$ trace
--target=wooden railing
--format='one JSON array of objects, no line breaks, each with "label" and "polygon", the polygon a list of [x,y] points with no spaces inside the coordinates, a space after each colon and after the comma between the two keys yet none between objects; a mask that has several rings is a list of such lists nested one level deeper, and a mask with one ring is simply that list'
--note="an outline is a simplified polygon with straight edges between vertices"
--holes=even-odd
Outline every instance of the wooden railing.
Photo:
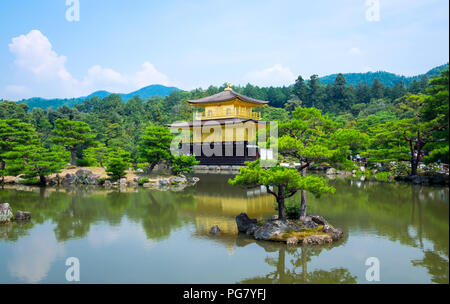
[{"label": "wooden railing", "polygon": [[212,112],[206,111],[208,112],[196,112],[195,115],[195,119],[198,120],[218,119],[227,118],[245,118],[249,119],[260,120],[261,118],[261,113],[257,112],[250,112],[250,113],[242,111],[236,111],[236,113],[225,113],[225,111],[210,111]]}]

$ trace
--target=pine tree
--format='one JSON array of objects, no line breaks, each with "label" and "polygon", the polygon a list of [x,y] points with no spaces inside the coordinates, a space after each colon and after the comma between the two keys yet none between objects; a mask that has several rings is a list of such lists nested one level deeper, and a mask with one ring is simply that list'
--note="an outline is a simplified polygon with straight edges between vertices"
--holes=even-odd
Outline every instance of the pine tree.
[{"label": "pine tree", "polygon": [[76,152],[82,152],[83,149],[88,147],[93,144],[94,133],[93,135],[88,124],[84,122],[80,121],[71,121],[67,119],[58,119],[55,121],[55,125],[53,141],[58,144],[63,146],[65,149],[71,153],[71,164],[76,165]]},{"label": "pine tree", "polygon": [[323,89],[320,83],[320,79],[319,79],[318,75],[312,75],[308,83],[309,93],[308,99],[308,103],[307,107],[317,107],[315,108],[323,109],[322,98],[323,100]]},{"label": "pine tree", "polygon": [[22,122],[17,119],[11,119],[9,120],[0,120],[0,174],[3,182],[3,177],[7,175],[18,175],[24,168],[23,164],[20,160],[21,156],[26,152],[28,145],[36,140],[36,135],[31,125],[27,123]]},{"label": "pine tree", "polygon": [[30,148],[30,152],[27,156],[25,160],[27,164],[27,169],[25,172],[25,178],[31,178],[38,177],[41,185],[46,185],[46,177],[54,173],[60,173],[61,171],[70,160],[70,155],[65,149],[60,149],[56,146],[51,150],[45,148],[40,145],[35,146]]},{"label": "pine tree", "polygon": [[172,173],[178,175],[176,174],[188,173],[192,172],[192,166],[199,164],[199,161],[196,160],[195,156],[192,156],[181,155],[177,156],[174,156],[172,160],[171,159],[171,164],[172,168],[171,169]]},{"label": "pine tree", "polygon": [[241,168],[239,174],[234,179],[230,179],[229,184],[236,185],[252,188],[251,187],[265,186],[268,193],[272,194],[277,200],[278,218],[281,220],[286,220],[285,199],[293,196],[299,191],[309,191],[316,194],[329,193],[334,193],[335,189],[327,185],[325,179],[317,176],[311,176],[305,177],[300,175],[296,169],[281,166],[279,163],[272,167],[268,168],[261,168],[259,160],[254,162],[247,162],[247,167]]},{"label": "pine tree", "polygon": [[298,76],[298,77],[293,87],[293,94],[297,96],[297,98],[301,100],[305,103],[308,104],[308,97],[309,93],[308,91],[308,87],[305,82],[302,76]]},{"label": "pine tree", "polygon": [[3,145],[3,152],[1,153],[2,161],[4,162],[3,175],[8,175],[15,176],[22,175],[28,179],[39,177],[41,184],[45,184],[47,176],[53,173],[58,173],[64,167],[67,162],[67,154],[61,151],[56,148],[51,151],[43,147],[36,131],[30,124],[17,122],[19,120],[10,120],[8,121],[0,121],[0,129],[3,130],[0,137],[4,143],[9,141],[9,145]]},{"label": "pine tree", "polygon": [[85,159],[86,159],[91,163],[97,166],[99,166],[103,168],[104,166],[107,162],[109,151],[108,147],[106,147],[106,145],[101,143],[97,143],[97,145],[92,147],[90,147],[84,151],[83,155]]},{"label": "pine tree", "polygon": [[113,180],[117,180],[127,175],[125,171],[129,168],[130,164],[130,154],[127,152],[119,148],[119,149],[110,152],[108,156],[108,161],[107,165],[106,170],[107,175],[110,176]]},{"label": "pine tree", "polygon": [[383,98],[384,96],[384,85],[377,79],[379,78],[375,78],[372,84],[371,91],[372,98],[379,99]]},{"label": "pine tree", "polygon": [[167,127],[153,126],[149,126],[145,129],[145,133],[142,137],[141,142],[138,148],[141,154],[142,159],[149,163],[149,172],[151,172],[156,165],[162,161],[166,160],[170,160],[172,156],[170,149],[170,145],[173,137],[170,133],[170,131]]}]

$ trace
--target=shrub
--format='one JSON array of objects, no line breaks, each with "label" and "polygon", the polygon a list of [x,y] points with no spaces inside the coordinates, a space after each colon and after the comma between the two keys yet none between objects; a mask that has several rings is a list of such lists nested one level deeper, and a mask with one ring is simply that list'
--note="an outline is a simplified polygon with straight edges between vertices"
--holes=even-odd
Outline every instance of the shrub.
[{"label": "shrub", "polygon": [[424,167],[424,170],[423,170],[426,175],[433,175],[435,174],[441,169],[439,164],[437,163],[431,163]]},{"label": "shrub", "polygon": [[289,219],[297,219],[300,213],[300,204],[296,202],[288,201],[286,203],[286,217]]},{"label": "shrub", "polygon": [[406,162],[400,161],[398,162],[390,168],[391,173],[395,176],[404,175],[409,175],[410,173],[410,166],[409,162]]},{"label": "shrub", "polygon": [[191,156],[179,155],[181,156],[176,156],[171,160],[172,167],[171,169],[173,174],[175,174],[188,173],[192,171],[192,166],[199,164],[199,161],[195,160],[195,156]]},{"label": "shrub", "polygon": [[391,174],[388,172],[378,172],[375,174],[375,178],[380,181],[384,181],[386,182],[390,181]]},{"label": "shrub", "polygon": [[91,167],[89,166],[93,165],[92,161],[91,161],[88,159],[77,159],[76,161],[76,165],[80,167]]},{"label": "shrub", "polygon": [[354,162],[350,160],[345,159],[340,162],[336,162],[333,166],[336,170],[340,170],[351,171],[354,169],[357,169],[357,167],[354,163]]},{"label": "shrub", "polygon": [[100,185],[103,185],[104,184],[107,179],[108,181],[108,178],[104,177],[100,178],[99,177],[98,181]]},{"label": "shrub", "polygon": [[138,184],[142,186],[144,184],[149,182],[149,178],[147,177],[143,177],[138,180]]}]

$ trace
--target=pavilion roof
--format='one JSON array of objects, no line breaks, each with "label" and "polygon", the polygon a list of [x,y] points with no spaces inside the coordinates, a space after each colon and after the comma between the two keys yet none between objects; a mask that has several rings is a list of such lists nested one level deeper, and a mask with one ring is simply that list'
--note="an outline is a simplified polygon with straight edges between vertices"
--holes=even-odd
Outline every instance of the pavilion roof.
[{"label": "pavilion roof", "polygon": [[211,103],[229,101],[237,98],[250,103],[261,105],[267,104],[269,102],[252,98],[246,96],[238,93],[230,89],[225,89],[225,90],[219,93],[206,97],[194,100],[189,100],[188,102],[192,104],[196,104]]}]

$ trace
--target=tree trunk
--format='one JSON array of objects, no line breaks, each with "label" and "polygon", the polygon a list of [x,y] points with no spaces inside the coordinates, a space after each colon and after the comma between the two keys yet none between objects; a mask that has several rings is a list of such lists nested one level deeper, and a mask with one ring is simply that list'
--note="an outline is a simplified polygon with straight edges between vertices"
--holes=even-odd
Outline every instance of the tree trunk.
[{"label": "tree trunk", "polygon": [[[306,190],[301,190],[301,201],[300,210],[299,219],[302,220],[305,216],[306,218]],[[304,177],[306,177],[306,168],[305,168],[301,171],[301,175]]]},{"label": "tree trunk", "polygon": [[[4,161],[0,159],[0,170],[4,170],[5,168],[5,163]],[[4,182],[4,176],[2,176],[1,183],[3,186]]]},{"label": "tree trunk", "polygon": [[147,174],[151,174],[153,170],[156,165],[155,163],[152,163],[148,168]]},{"label": "tree trunk", "polygon": [[411,165],[411,174],[412,176],[417,175],[417,172],[418,162],[414,161],[416,160],[412,160],[410,161]]},{"label": "tree trunk", "polygon": [[278,195],[277,199],[278,207],[278,219],[283,221],[286,220],[285,204],[284,193],[284,185],[283,187],[282,185],[278,187]]},{"label": "tree trunk", "polygon": [[277,267],[278,279],[278,283],[283,283],[286,275],[286,272],[285,267],[286,269],[285,262],[285,248],[280,248],[278,256]]},{"label": "tree trunk", "polygon": [[45,186],[46,184],[46,177],[44,176],[40,176],[40,185],[41,185]]},{"label": "tree trunk", "polygon": [[69,151],[71,152],[71,165],[76,165],[76,154],[74,150]]},{"label": "tree trunk", "polygon": [[301,249],[301,253],[302,271],[302,278],[304,283],[308,282],[307,281],[307,250],[304,245]]}]

